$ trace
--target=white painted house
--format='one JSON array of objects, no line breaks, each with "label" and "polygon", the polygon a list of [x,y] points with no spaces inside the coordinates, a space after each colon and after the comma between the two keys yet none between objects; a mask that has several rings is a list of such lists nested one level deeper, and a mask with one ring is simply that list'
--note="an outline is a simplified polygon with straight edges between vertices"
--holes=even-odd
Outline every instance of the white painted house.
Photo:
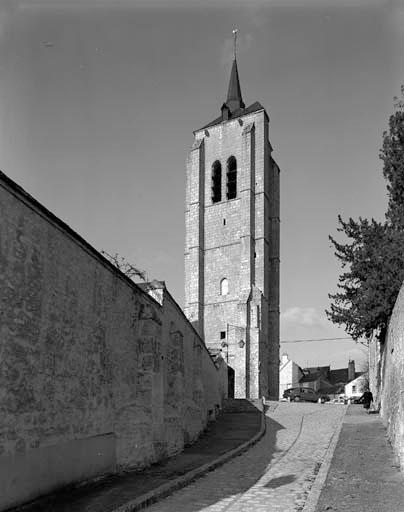
[{"label": "white painted house", "polygon": [[280,398],[284,397],[283,396],[283,392],[287,389],[294,387],[298,387],[300,379],[304,376],[302,369],[293,361],[289,359],[288,354],[284,353],[281,357],[280,365],[279,378],[279,388]]},{"label": "white painted house", "polygon": [[368,378],[367,374],[362,374],[356,378],[345,385],[345,396],[350,397],[348,398],[355,397],[361,397],[368,385]]}]

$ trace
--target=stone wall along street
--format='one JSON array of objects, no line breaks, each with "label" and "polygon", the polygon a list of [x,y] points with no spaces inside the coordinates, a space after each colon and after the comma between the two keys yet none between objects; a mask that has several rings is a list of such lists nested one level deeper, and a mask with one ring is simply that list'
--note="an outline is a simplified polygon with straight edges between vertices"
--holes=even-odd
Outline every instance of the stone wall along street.
[{"label": "stone wall along street", "polygon": [[370,388],[374,396],[376,408],[380,408],[380,413],[386,425],[389,438],[403,470],[404,468],[404,286],[402,286],[394,307],[389,323],[386,338],[382,345],[374,335],[370,343],[369,350],[369,378]]},{"label": "stone wall along street", "polygon": [[68,484],[129,467],[139,468],[179,451],[204,429],[209,417],[213,418],[227,392],[227,370],[221,360],[215,365],[202,341],[162,283],[157,282],[143,290],[115,268],[84,240],[2,173],[0,177],[0,510],[19,504]]}]

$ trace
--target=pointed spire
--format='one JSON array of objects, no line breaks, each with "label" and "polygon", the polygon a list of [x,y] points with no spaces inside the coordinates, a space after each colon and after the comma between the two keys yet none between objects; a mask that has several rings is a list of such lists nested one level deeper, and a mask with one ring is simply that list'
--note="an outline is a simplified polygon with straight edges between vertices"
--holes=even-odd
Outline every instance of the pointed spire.
[{"label": "pointed spire", "polygon": [[229,108],[231,112],[239,108],[244,108],[244,103],[242,99],[241,91],[238,72],[236,59],[234,59],[232,67],[227,96],[226,104]]},{"label": "pointed spire", "polygon": [[244,108],[245,105],[242,99],[241,91],[238,72],[237,66],[236,53],[237,48],[236,47],[237,29],[233,30],[234,42],[234,58],[232,66],[230,80],[228,90],[227,99],[225,105],[227,106],[231,113],[240,108]]}]

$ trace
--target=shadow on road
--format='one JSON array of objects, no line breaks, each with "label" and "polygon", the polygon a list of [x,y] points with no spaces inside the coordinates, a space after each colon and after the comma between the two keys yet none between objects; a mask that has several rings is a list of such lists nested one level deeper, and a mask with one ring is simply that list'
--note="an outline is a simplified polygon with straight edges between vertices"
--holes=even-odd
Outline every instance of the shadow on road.
[{"label": "shadow on road", "polygon": [[[140,472],[131,472],[121,475],[114,475],[94,484],[82,487],[66,489],[27,505],[14,509],[13,512],[82,512],[112,512],[117,508],[156,488],[161,485],[173,480],[202,465],[213,461],[222,455],[251,439],[258,432],[263,412],[254,407],[249,407],[241,412],[228,412],[222,415],[217,422],[213,422],[195,443],[176,456],[156,464]],[[226,486],[219,481],[211,485],[202,504],[190,504],[189,512],[196,512],[220,500],[243,493],[256,483],[265,472],[275,453],[277,432],[285,427],[266,415],[266,434],[254,447],[233,459],[231,464],[226,464]],[[285,479],[294,477],[290,476],[275,479],[267,485],[277,487],[290,483]],[[260,455],[256,455],[251,456],[251,450],[258,450]],[[197,481],[203,483],[203,478]]]},{"label": "shadow on road", "polygon": [[[223,500],[236,499],[243,493],[247,492],[266,472],[273,458],[274,454],[278,451],[276,446],[277,432],[285,427],[273,419],[266,417],[266,434],[259,442],[248,451],[234,458],[222,468],[218,468],[218,472],[214,484],[209,477],[209,473],[203,478],[197,481],[199,494],[194,503],[187,503],[187,512],[198,512]],[[288,476],[276,478],[267,484],[267,488],[277,488],[292,482],[297,478],[293,475],[286,475]],[[152,504],[152,510],[171,510],[171,504],[161,503],[161,509],[158,502],[154,507]],[[221,470],[225,472],[225,475],[219,473]],[[228,500],[226,505],[229,506]],[[170,508],[163,508],[167,506]]]},{"label": "shadow on road", "polygon": [[264,485],[264,487],[272,489],[280,487],[284,485],[290,484],[296,480],[296,476],[294,475],[286,475],[284,476],[283,476],[271,479],[268,483]]}]

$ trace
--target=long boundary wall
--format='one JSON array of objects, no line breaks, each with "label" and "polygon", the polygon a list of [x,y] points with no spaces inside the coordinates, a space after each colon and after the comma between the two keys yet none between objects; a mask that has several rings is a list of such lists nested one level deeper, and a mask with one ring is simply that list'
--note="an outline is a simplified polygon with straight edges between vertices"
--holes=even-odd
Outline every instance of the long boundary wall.
[{"label": "long boundary wall", "polygon": [[156,282],[145,291],[121,273],[84,240],[2,173],[0,173],[0,511],[66,485],[130,467],[139,468],[180,451],[185,444],[193,441],[215,415],[226,393],[224,364],[214,364],[203,342],[161,282]]},{"label": "long boundary wall", "polygon": [[402,286],[394,307],[389,323],[384,343],[380,343],[376,335],[372,337],[369,346],[369,380],[370,388],[374,397],[375,407],[380,409],[381,416],[387,428],[387,434],[403,470],[404,470],[404,286]]}]

